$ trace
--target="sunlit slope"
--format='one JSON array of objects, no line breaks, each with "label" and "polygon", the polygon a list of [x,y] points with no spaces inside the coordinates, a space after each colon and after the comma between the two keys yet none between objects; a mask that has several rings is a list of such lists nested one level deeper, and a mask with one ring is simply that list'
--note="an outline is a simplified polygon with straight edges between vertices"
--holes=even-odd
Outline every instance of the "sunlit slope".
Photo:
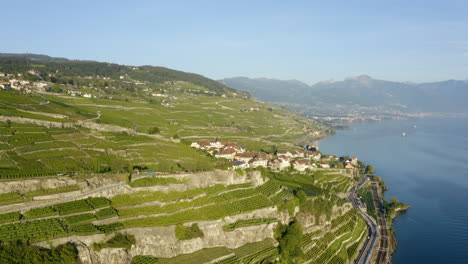
[{"label": "sunlit slope", "polygon": [[[144,166],[157,171],[192,170],[202,170],[211,169],[216,165],[213,159],[190,148],[188,143],[200,139],[220,139],[238,142],[251,150],[269,149],[275,146],[294,147],[295,143],[310,137],[318,128],[315,124],[289,111],[247,98],[231,98],[177,93],[173,95],[176,99],[172,108],[136,99],[126,101],[45,94],[23,95],[10,91],[2,91],[0,99],[0,126],[2,126],[0,141],[0,169],[3,175],[9,174],[14,175],[34,173],[50,173],[124,171],[122,164]],[[245,111],[253,107],[255,111]]]}]

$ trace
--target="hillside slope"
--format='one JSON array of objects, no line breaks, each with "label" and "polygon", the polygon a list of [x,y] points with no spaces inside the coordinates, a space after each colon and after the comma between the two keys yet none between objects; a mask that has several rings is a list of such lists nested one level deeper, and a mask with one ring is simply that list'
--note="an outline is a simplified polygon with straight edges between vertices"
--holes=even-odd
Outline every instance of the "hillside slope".
[{"label": "hillside slope", "polygon": [[[293,112],[252,99],[248,95],[198,75],[147,66],[135,67],[92,62],[44,60],[6,56],[0,59],[1,78],[0,103],[0,256],[24,262],[46,262],[51,254],[57,263],[195,263],[274,263],[278,261],[351,263],[366,238],[366,224],[351,203],[344,199],[358,180],[355,169],[343,169],[344,164],[335,157],[302,150],[302,145],[327,134],[327,129]],[[197,148],[204,143],[216,145],[222,144],[239,150],[238,157],[247,159],[243,167],[234,168],[233,160],[214,147]],[[277,169],[273,165],[274,161],[278,165],[286,165]]]},{"label": "hillside slope", "polygon": [[250,150],[262,150],[271,151],[277,148],[294,148],[326,133],[326,129],[292,112],[250,99],[248,95],[237,91],[199,75],[150,66],[135,67],[95,62],[71,61],[60,62],[7,56],[0,59],[0,72],[7,73],[8,77],[3,77],[4,82],[8,81],[11,88],[0,92],[0,124],[3,128],[1,132],[0,154],[3,161],[0,165],[0,174],[6,175],[66,173],[120,171],[131,165],[143,167],[158,171],[193,170],[204,170],[225,165],[202,153],[198,153],[189,146],[192,141],[217,138],[240,143]]},{"label": "hillside slope", "polygon": [[44,55],[26,54],[0,54],[0,72],[15,73],[19,73],[28,71],[32,69],[40,71],[40,80],[61,84],[73,84],[83,78],[91,79],[98,77],[105,77],[109,80],[122,80],[129,79],[158,84],[177,81],[182,82],[189,82],[195,85],[201,86],[219,95],[230,92],[234,92],[234,89],[228,87],[218,82],[197,74],[183,72],[162,67],[146,66],[141,66],[137,67],[107,63],[92,61],[69,60],[60,58],[55,58]]}]

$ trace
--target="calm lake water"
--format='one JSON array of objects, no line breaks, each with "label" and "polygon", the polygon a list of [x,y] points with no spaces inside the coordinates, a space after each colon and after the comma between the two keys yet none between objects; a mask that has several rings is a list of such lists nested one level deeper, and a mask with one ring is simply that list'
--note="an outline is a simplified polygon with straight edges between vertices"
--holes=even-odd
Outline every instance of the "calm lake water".
[{"label": "calm lake water", "polygon": [[[412,206],[408,212],[399,216],[394,223],[398,245],[398,249],[393,256],[393,264],[406,263],[468,263],[468,119],[424,119],[422,120],[395,120],[372,123],[353,124],[351,130],[342,130],[319,142],[320,150],[324,153],[339,155],[355,155],[364,162],[374,164],[376,175],[381,176],[390,189],[384,195],[388,198],[395,195],[399,200]],[[401,136],[406,131],[406,137]]]}]

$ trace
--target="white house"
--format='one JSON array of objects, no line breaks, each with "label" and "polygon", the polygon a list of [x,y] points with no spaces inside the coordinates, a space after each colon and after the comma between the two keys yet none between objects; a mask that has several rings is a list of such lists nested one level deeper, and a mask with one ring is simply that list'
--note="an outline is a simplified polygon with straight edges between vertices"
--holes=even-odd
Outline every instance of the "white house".
[{"label": "white house", "polygon": [[234,142],[221,142],[221,143],[224,147],[225,148],[231,148],[235,150],[236,150],[237,153],[243,153],[247,150],[238,143]]},{"label": "white house", "polygon": [[8,82],[0,82],[0,88],[4,90],[9,90],[11,87],[10,83]]},{"label": "white house", "polygon": [[270,160],[269,159],[268,165],[272,170],[276,171],[280,171],[289,167],[290,167],[290,159],[287,157],[275,157]]},{"label": "white house", "polygon": [[33,69],[32,69],[27,72],[38,77],[40,77],[41,73],[37,70]]},{"label": "white house", "polygon": [[203,149],[215,148],[218,149],[222,148],[224,145],[220,142],[218,140],[214,141],[204,140],[200,140],[195,142],[194,142],[190,145],[193,147]]},{"label": "white house", "polygon": [[11,88],[16,90],[20,90],[21,86],[20,85],[20,81],[16,79],[11,79],[10,81],[9,79],[10,86]]},{"label": "white house", "polygon": [[92,95],[88,93],[85,93],[83,96],[83,97],[88,98],[92,98]]},{"label": "white house", "polygon": [[243,153],[237,153],[235,157],[236,160],[241,161],[247,163],[254,158],[257,154],[256,152],[245,152]]},{"label": "white house", "polygon": [[219,149],[223,147],[224,147],[223,143],[218,140],[214,141],[210,141],[209,143],[211,148],[212,147]]},{"label": "white house", "polygon": [[233,160],[235,156],[236,152],[237,151],[231,148],[223,148],[214,156],[217,158],[224,158],[229,160]]},{"label": "white house", "polygon": [[321,159],[321,155],[320,152],[316,151],[313,152],[309,154],[309,158],[315,161],[319,161]]},{"label": "white house", "polygon": [[304,152],[302,151],[292,151],[291,153],[291,157],[294,158],[303,158],[304,156]]},{"label": "white house", "polygon": [[293,158],[303,158],[304,156],[304,152],[302,151],[292,151],[282,150],[278,150],[277,152],[277,156],[281,156]]},{"label": "white house", "polygon": [[39,88],[44,88],[48,86],[49,85],[45,82],[35,82],[34,85],[35,86]]},{"label": "white house", "polygon": [[323,168],[330,168],[330,165],[328,163],[324,162],[322,162],[321,164],[320,162],[320,167]]},{"label": "white house", "polygon": [[268,165],[268,159],[265,159],[261,157],[257,156],[255,157],[249,161],[249,167],[255,168],[261,166],[266,168]]},{"label": "white house", "polygon": [[250,164],[239,161],[235,160],[234,162],[233,160],[233,164],[232,168],[235,169],[245,169],[249,167],[249,165]]},{"label": "white house", "polygon": [[276,156],[291,157],[292,157],[292,153],[290,151],[284,150],[278,150],[276,154],[278,155]]},{"label": "white house", "polygon": [[302,159],[295,159],[297,160],[293,160],[292,163],[294,169],[301,172],[305,171],[306,169],[310,169],[310,162],[308,160]]},{"label": "white house", "polygon": [[81,95],[81,92],[80,91],[72,90],[68,90],[67,93],[68,94],[72,96]]}]

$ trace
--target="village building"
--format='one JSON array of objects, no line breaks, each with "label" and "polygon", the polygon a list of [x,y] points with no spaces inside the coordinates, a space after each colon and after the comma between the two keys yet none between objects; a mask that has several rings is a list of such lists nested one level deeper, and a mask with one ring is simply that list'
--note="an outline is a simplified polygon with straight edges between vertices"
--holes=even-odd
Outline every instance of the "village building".
[{"label": "village building", "polygon": [[305,156],[304,152],[302,151],[293,151],[291,152],[292,158],[304,158]]},{"label": "village building", "polygon": [[152,96],[159,97],[168,97],[168,95],[157,93],[156,94],[154,93],[153,92]]},{"label": "village building", "polygon": [[209,141],[205,140],[198,140],[200,141],[196,141],[191,143],[191,147],[199,149],[205,149],[205,148],[209,143]]},{"label": "village building", "polygon": [[320,167],[322,168],[326,168],[329,169],[330,167],[331,166],[327,163],[325,162],[321,162],[323,163],[320,163]]},{"label": "village building", "polygon": [[236,160],[241,161],[247,163],[251,160],[257,156],[257,152],[245,152],[243,153],[237,153],[235,157]]},{"label": "village building", "polygon": [[0,88],[3,90],[7,90],[11,89],[11,84],[8,82],[0,82]]},{"label": "village building", "polygon": [[299,158],[303,158],[305,155],[303,151],[296,151],[282,150],[278,150],[277,152],[276,150],[276,155],[279,157]]},{"label": "village building", "polygon": [[348,169],[354,169],[355,167],[349,163],[345,165],[345,168]]},{"label": "village building", "polygon": [[217,139],[214,141],[204,140],[200,140],[192,143],[191,146],[192,147],[200,149],[204,149],[208,150],[209,148],[213,148],[220,149],[225,146],[224,145],[224,144]]},{"label": "village building", "polygon": [[313,160],[315,161],[319,161],[320,160],[322,156],[320,152],[316,151],[309,153],[308,157]]},{"label": "village building", "polygon": [[19,83],[21,86],[29,85],[31,83],[29,81],[25,80],[20,80]]},{"label": "village building", "polygon": [[0,77],[8,77],[13,76],[13,74],[0,72]]},{"label": "village building", "polygon": [[270,159],[268,163],[268,167],[272,169],[274,171],[280,171],[289,168],[291,164],[290,161],[291,160],[287,157],[275,157],[271,159]]},{"label": "village building", "polygon": [[255,157],[257,157],[264,160],[268,160],[270,159],[270,155],[264,152],[257,152],[257,156]]},{"label": "village building", "polygon": [[40,71],[33,69],[32,69],[27,72],[38,77],[42,76],[41,75]]},{"label": "village building", "polygon": [[249,167],[254,168],[260,167],[261,166],[267,168],[268,166],[268,158],[260,157],[262,156],[258,155],[249,161]]},{"label": "village building", "polygon": [[291,162],[291,163],[294,169],[297,171],[303,172],[304,171],[311,168],[310,163],[308,160],[302,159],[296,159]]},{"label": "village building", "polygon": [[[205,140],[201,140],[191,143],[191,147],[199,149],[206,150],[211,154],[214,154],[218,158],[225,158],[231,160],[235,158],[236,154],[243,153],[245,152],[245,148],[238,143],[234,142],[222,142],[217,139],[215,141]],[[247,163],[252,157],[247,160],[242,160],[243,162]]]},{"label": "village building", "polygon": [[48,83],[44,82],[36,82],[35,81],[34,86],[40,88],[44,88],[48,86]]},{"label": "village building", "polygon": [[240,161],[234,160],[232,164],[232,168],[235,169],[245,169],[249,168],[249,164],[247,163],[242,162]]},{"label": "village building", "polygon": [[68,94],[72,96],[82,95],[81,94],[81,92],[80,91],[72,90],[68,90],[67,93]]},{"label": "village building", "polygon": [[225,148],[231,148],[235,150],[236,150],[237,153],[243,153],[247,150],[238,143],[234,142],[221,142],[221,143],[224,147]]},{"label": "village building", "polygon": [[204,149],[205,150],[212,155],[213,155],[218,152],[218,149],[213,147],[209,147]]},{"label": "village building", "polygon": [[15,79],[12,79],[8,82],[10,82],[10,86],[12,89],[19,90],[22,88],[22,83],[23,81]]},{"label": "village building", "polygon": [[276,156],[281,156],[293,158],[303,158],[305,155],[303,151],[294,151],[282,150],[278,150],[276,154],[278,155]]},{"label": "village building", "polygon": [[276,153],[277,156],[282,157],[292,157],[292,153],[290,151],[284,150],[278,150]]},{"label": "village building", "polygon": [[358,158],[356,157],[352,157],[351,160],[351,165],[356,166],[358,166]]},{"label": "village building", "polygon": [[224,158],[229,160],[233,160],[236,154],[237,153],[235,149],[231,148],[222,148],[222,150],[221,148],[217,154],[215,154],[216,159],[217,158]]}]

